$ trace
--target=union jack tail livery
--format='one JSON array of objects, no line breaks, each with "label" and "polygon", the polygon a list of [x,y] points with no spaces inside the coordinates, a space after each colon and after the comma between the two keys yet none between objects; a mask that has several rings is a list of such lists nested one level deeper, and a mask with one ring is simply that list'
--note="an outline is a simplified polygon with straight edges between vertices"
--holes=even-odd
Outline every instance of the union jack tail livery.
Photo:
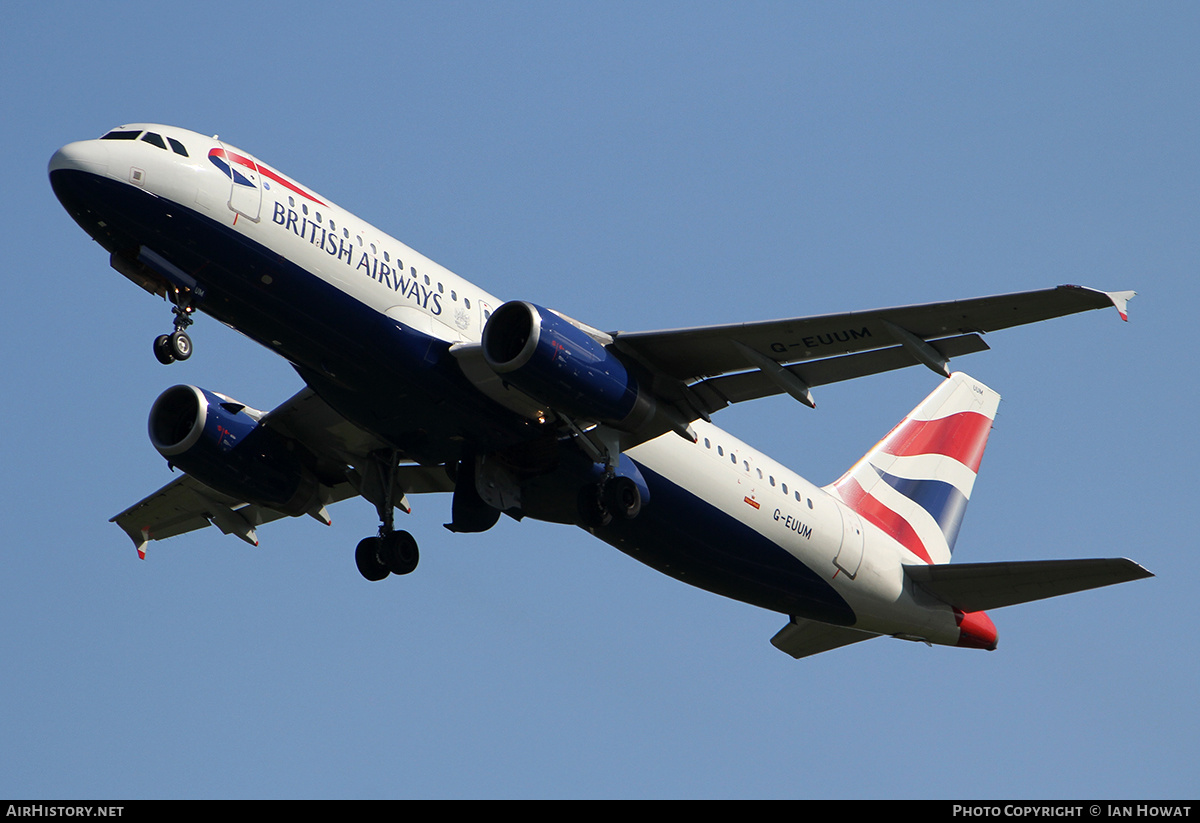
[{"label": "union jack tail livery", "polygon": [[839,497],[862,517],[883,530],[925,563],[938,564],[949,562],[1001,396],[969,375],[956,371],[832,486]]}]

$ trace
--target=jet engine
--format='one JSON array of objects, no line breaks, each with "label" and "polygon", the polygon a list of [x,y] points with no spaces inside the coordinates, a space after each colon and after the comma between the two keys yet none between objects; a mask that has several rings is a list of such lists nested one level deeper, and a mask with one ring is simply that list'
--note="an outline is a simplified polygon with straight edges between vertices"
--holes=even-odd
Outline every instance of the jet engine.
[{"label": "jet engine", "polygon": [[656,407],[652,395],[642,390],[635,376],[605,345],[577,324],[554,312],[524,301],[512,301],[502,305],[492,315],[483,329],[482,346],[484,358],[490,368],[516,388],[539,401],[573,416],[601,421],[622,430],[633,431],[653,416]]},{"label": "jet engine", "polygon": [[148,425],[150,440],[159,453],[173,465],[219,492],[291,515],[303,514],[319,504],[318,481],[303,460],[301,447],[259,423],[261,414],[227,397],[189,385],[178,385],[164,391],[155,402],[150,413]]}]

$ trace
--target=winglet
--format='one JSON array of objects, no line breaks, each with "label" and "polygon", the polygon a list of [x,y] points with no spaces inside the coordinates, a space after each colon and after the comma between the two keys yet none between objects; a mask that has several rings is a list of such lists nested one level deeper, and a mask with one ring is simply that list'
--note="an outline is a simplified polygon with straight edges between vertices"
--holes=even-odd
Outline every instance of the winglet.
[{"label": "winglet", "polygon": [[149,527],[143,527],[140,532],[141,539],[139,541],[135,539],[136,546],[136,550],[140,559],[144,560],[146,556],[146,547],[149,541]]},{"label": "winglet", "polygon": [[1127,291],[1107,292],[1082,286],[1074,285],[1065,285],[1058,287],[1061,289],[1075,289],[1099,295],[1104,295],[1118,311],[1123,321],[1128,322],[1128,317],[1127,304],[1137,293],[1133,291]]},{"label": "winglet", "polygon": [[1120,292],[1107,292],[1106,294],[1113,303],[1124,321],[1128,322],[1127,302],[1135,296],[1137,292],[1131,291],[1122,291]]}]

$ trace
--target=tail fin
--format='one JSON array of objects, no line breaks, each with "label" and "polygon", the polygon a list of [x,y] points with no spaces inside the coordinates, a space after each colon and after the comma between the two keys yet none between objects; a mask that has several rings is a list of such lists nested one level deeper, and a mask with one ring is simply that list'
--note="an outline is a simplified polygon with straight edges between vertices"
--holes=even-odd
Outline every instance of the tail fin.
[{"label": "tail fin", "polygon": [[956,371],[872,449],[829,488],[862,517],[878,526],[927,563],[948,563],[1001,397],[996,392],[967,375]]}]

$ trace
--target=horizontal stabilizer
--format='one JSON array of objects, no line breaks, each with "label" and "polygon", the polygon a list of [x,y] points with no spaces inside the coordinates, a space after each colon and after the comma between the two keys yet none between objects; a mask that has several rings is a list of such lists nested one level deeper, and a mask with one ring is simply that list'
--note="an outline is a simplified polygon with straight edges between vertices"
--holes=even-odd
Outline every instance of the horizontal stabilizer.
[{"label": "horizontal stabilizer", "polygon": [[798,659],[877,637],[877,635],[849,628],[819,622],[793,616],[790,622],[771,639],[771,643],[780,650]]},{"label": "horizontal stabilizer", "polygon": [[1154,576],[1135,562],[1122,558],[942,564],[922,566],[910,565],[904,567],[905,573],[930,594],[953,607],[968,612],[998,608]]}]

